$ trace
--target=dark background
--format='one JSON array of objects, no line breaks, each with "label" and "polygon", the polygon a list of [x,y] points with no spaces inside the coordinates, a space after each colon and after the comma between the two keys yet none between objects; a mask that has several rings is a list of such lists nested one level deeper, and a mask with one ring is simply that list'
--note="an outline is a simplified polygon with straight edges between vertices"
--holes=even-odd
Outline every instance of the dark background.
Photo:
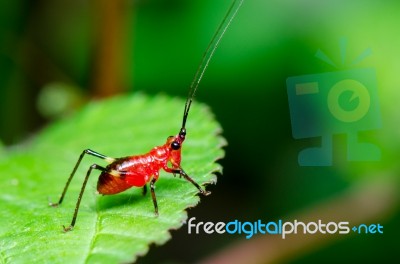
[{"label": "dark background", "polygon": [[[397,1],[312,1],[277,1],[247,0],[220,45],[199,88],[196,99],[210,105],[224,130],[223,135],[227,140],[226,157],[220,162],[225,169],[216,186],[210,187],[214,195],[201,199],[200,205],[187,211],[199,221],[257,221],[319,219],[324,215],[329,222],[339,219],[355,223],[381,223],[384,227],[384,235],[303,236],[287,241],[268,236],[246,241],[243,236],[223,235],[189,235],[185,226],[177,231],[172,231],[172,240],[162,247],[152,246],[148,255],[139,259],[139,263],[190,263],[210,258],[215,254],[230,255],[231,251],[222,251],[233,244],[240,248],[248,245],[255,246],[271,243],[274,254],[264,256],[262,250],[256,250],[264,262],[285,260],[294,263],[313,263],[347,261],[364,263],[399,259],[397,250],[400,231],[398,164],[400,136],[398,103],[400,98],[400,35],[398,31],[400,7]],[[44,0],[36,1],[16,0],[0,2],[0,142],[7,146],[15,145],[32,136],[48,123],[78,109],[89,100],[95,100],[117,94],[140,91],[149,94],[164,93],[173,96],[185,97],[200,58],[231,1],[220,0],[186,1],[182,0],[90,1],[78,0],[60,1]],[[292,76],[353,69],[372,68],[376,70],[382,125],[380,130],[363,133],[362,139],[378,145],[382,152],[382,160],[375,162],[349,162],[346,158],[346,134],[334,135],[333,167],[300,167],[297,162],[297,153],[304,148],[319,145],[319,138],[293,140],[285,80]],[[324,51],[339,67],[334,67],[314,57],[318,49]],[[374,53],[356,65],[349,63],[368,48]],[[347,40],[346,61],[340,64],[340,42],[343,38]],[[363,200],[362,206],[354,200]]]}]

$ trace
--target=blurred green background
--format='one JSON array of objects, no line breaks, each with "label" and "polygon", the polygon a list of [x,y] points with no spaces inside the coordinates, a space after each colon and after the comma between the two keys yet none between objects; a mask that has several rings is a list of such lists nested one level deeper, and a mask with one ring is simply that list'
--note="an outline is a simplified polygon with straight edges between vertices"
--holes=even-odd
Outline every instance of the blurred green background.
[{"label": "blurred green background", "polygon": [[[189,235],[185,226],[180,230],[172,232],[172,240],[162,247],[152,246],[148,255],[140,259],[138,263],[190,263],[203,260],[209,264],[217,257],[224,258],[249,246],[254,248],[253,256],[260,255],[260,263],[288,261],[292,263],[357,262],[399,261],[398,242],[400,218],[399,201],[400,112],[398,108],[400,97],[400,33],[400,4],[396,0],[278,1],[247,0],[220,45],[199,88],[196,99],[210,105],[223,128],[229,144],[226,148],[226,156],[221,162],[225,169],[216,186],[212,186],[213,195],[202,199],[200,206],[189,210],[189,217],[194,216],[200,221],[270,221],[278,219],[312,221],[323,218],[329,221],[348,221],[352,223],[381,223],[384,227],[384,235],[300,236],[288,240],[267,236],[245,240],[243,235]],[[85,102],[122,93],[139,92],[185,97],[201,56],[231,2],[226,0],[209,0],[195,1],[173,0],[60,1],[42,0],[38,1],[17,0],[0,2],[0,140],[3,145],[10,146],[26,141],[48,123],[79,109]],[[375,162],[349,162],[346,158],[346,134],[334,135],[333,167],[300,167],[297,162],[298,151],[321,143],[318,138],[298,140],[292,138],[286,83],[287,77],[350,69],[375,68],[382,121],[382,129],[362,133],[361,139],[380,146],[382,159]],[[356,65],[340,64],[340,40],[347,38],[346,58],[348,63],[369,47],[373,53]],[[319,48],[339,65],[339,70],[313,56]]]}]

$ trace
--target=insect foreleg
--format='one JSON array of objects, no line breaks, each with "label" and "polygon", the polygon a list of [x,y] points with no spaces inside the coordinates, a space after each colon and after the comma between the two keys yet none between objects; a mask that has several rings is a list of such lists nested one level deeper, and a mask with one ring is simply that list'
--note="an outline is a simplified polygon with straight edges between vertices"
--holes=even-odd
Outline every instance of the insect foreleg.
[{"label": "insect foreleg", "polygon": [[105,160],[110,163],[114,161],[115,161],[115,159],[101,154],[89,149],[85,149],[81,154],[73,170],[66,183],[62,193],[58,202],[57,203],[53,203],[49,202],[49,205],[55,207],[56,207],[61,204],[63,200],[68,189],[69,185],[71,181],[85,154],[88,154],[96,157]]},{"label": "insect foreleg", "polygon": [[168,169],[171,170],[167,172],[175,173],[179,174],[182,177],[193,184],[200,192],[202,195],[207,196],[211,194],[211,192],[204,190],[200,187],[198,183],[194,181],[191,177],[187,175],[185,171],[182,169]]},{"label": "insect foreleg", "polygon": [[75,224],[77,216],[79,209],[80,203],[85,189],[89,176],[93,169],[96,169],[101,171],[105,171],[106,169],[96,164],[94,164],[90,166],[89,170],[88,170],[81,188],[80,194],[79,194],[75,209],[74,213],[70,226],[66,228],[67,227],[63,226],[65,232],[72,230]]}]

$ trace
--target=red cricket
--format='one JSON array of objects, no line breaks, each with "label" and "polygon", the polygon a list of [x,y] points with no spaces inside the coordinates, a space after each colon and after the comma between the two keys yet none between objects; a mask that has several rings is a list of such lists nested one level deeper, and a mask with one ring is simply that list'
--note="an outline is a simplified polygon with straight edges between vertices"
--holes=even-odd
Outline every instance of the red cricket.
[{"label": "red cricket", "polygon": [[[58,203],[49,203],[50,206],[56,207],[62,203],[71,181],[85,154],[88,154],[106,161],[108,165],[104,167],[96,164],[91,165],[86,175],[80,191],[71,223],[68,227],[63,227],[65,232],[72,230],[75,225],[81,200],[89,177],[93,169],[101,171],[97,185],[97,189],[100,194],[109,195],[120,193],[132,187],[143,187],[143,195],[147,192],[147,185],[150,181],[150,188],[156,216],[158,213],[158,209],[155,191],[155,184],[158,179],[161,168],[168,173],[177,174],[181,177],[190,182],[199,190],[202,195],[208,195],[211,193],[204,190],[181,168],[181,148],[186,136],[186,122],[192,101],[198,86],[211,59],[219,43],[243,2],[243,0],[234,0],[228,11],[213,37],[204,54],[193,81],[190,87],[188,97],[186,101],[184,111],[181,129],[177,135],[168,137],[166,143],[163,145],[155,147],[145,154],[141,155],[136,155],[120,158],[115,158],[109,157],[89,149],[83,151],[66,183]],[[167,166],[171,163],[171,167]]]}]

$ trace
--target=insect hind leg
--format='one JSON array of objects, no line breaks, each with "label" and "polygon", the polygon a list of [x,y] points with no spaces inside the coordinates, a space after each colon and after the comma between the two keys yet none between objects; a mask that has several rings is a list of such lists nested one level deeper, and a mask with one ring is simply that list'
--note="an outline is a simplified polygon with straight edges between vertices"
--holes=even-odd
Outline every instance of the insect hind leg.
[{"label": "insect hind leg", "polygon": [[64,232],[67,232],[73,229],[74,226],[77,218],[78,213],[81,200],[86,187],[87,182],[91,173],[93,169],[96,169],[102,171],[102,172],[106,170],[107,169],[96,164],[92,164],[88,170],[81,188],[80,195],[79,193],[78,199],[76,204],[74,213],[70,226],[67,227],[63,226],[64,230]]},{"label": "insect hind leg", "polygon": [[86,154],[99,158],[100,158],[108,162],[109,163],[111,163],[117,159],[109,157],[94,151],[90,149],[85,149],[81,154],[78,159],[77,163],[75,164],[74,168],[67,181],[64,188],[62,193],[58,202],[56,203],[49,202],[49,206],[56,207],[57,207],[62,203],[67,191],[71,181],[74,176],[76,171],[80,164],[82,160],[85,155]]}]

